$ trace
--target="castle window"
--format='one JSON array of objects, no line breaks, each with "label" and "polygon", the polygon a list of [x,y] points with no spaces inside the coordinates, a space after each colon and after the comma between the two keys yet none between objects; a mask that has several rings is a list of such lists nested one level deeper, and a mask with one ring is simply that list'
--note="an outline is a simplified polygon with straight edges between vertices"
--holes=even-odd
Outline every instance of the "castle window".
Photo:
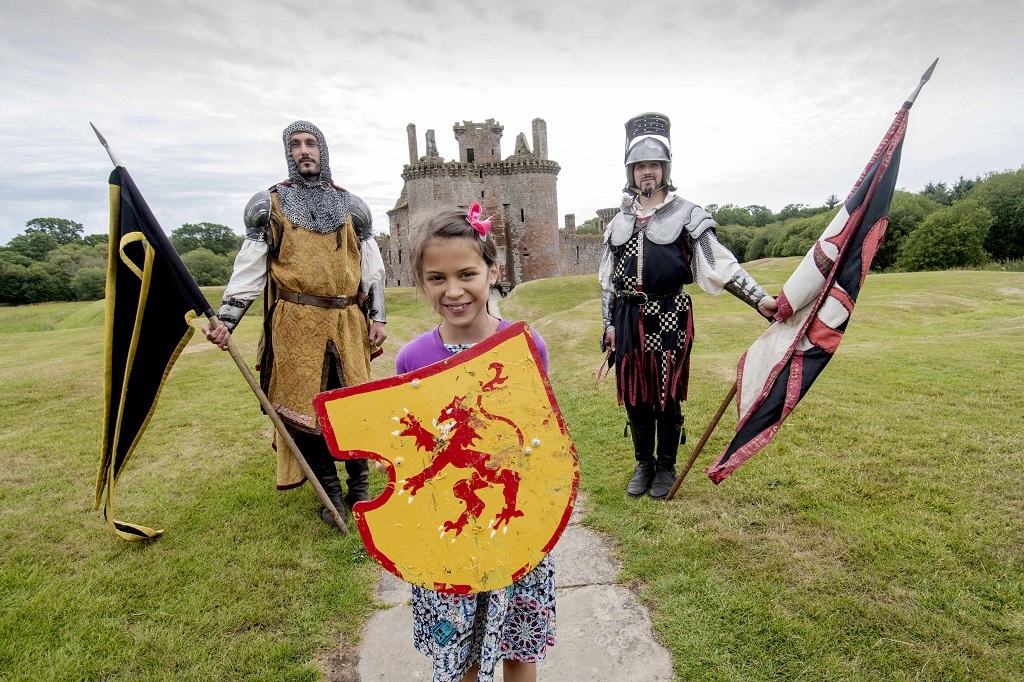
[{"label": "castle window", "polygon": [[474,150],[473,148],[467,148],[467,162],[470,163],[474,163],[475,159],[475,155]]},{"label": "castle window", "polygon": [[483,199],[485,195],[485,194],[484,190],[481,190],[481,199]]},{"label": "castle window", "polygon": [[579,245],[576,245],[576,261],[578,265],[580,258],[580,249]]},{"label": "castle window", "polygon": [[524,222],[525,224],[525,209],[521,209],[521,222]]},{"label": "castle window", "polygon": [[482,167],[479,171],[479,176],[481,180],[483,177],[483,172]]},{"label": "castle window", "polygon": [[403,250],[399,249],[398,254],[398,261],[400,265],[402,262],[402,251]]}]

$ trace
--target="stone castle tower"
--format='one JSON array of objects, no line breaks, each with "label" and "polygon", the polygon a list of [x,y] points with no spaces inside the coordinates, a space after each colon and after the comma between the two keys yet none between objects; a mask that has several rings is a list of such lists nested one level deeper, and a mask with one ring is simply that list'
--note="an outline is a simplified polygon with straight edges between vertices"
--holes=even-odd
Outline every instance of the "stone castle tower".
[{"label": "stone castle tower", "polygon": [[492,118],[481,123],[465,121],[452,127],[459,146],[459,160],[446,161],[438,154],[433,129],[426,132],[426,155],[419,157],[415,124],[408,124],[409,163],[403,167],[404,186],[394,208],[388,211],[390,234],[381,244],[386,267],[386,286],[413,286],[410,255],[418,217],[444,206],[466,208],[475,201],[481,204],[484,216],[491,216],[493,228],[491,234],[497,245],[500,271],[499,283],[506,290],[523,282],[562,274],[557,206],[556,181],[560,165],[548,159],[546,122],[538,117],[532,121],[532,152],[523,133],[517,136],[514,154],[502,159],[500,143],[504,128]]}]

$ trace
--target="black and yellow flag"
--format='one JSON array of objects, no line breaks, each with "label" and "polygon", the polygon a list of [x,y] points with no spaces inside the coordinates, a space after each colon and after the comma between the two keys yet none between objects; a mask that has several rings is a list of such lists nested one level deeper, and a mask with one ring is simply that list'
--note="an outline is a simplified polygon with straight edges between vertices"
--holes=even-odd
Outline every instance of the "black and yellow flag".
[{"label": "black and yellow flag", "polygon": [[119,165],[110,175],[110,229],[105,318],[105,408],[101,454],[96,487],[95,507],[103,506],[104,518],[118,536],[129,541],[155,539],[164,531],[113,520],[113,494],[115,485],[153,414],[162,387],[174,363],[194,332],[190,322],[199,314],[213,315],[210,306],[180,259],[125,168]]}]

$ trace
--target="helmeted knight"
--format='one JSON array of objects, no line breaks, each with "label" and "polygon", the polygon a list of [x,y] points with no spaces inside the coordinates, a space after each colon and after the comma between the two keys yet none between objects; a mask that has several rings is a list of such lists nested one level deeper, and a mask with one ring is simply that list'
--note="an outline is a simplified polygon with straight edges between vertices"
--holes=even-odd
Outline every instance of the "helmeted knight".
[{"label": "helmeted knight", "polygon": [[[366,202],[333,182],[327,144],[320,129],[308,121],[296,121],[282,131],[288,178],[255,195],[244,209],[245,236],[217,316],[232,331],[255,299],[264,293],[264,326],[259,348],[259,365],[262,387],[293,435],[307,461],[336,506],[368,499],[368,468],[365,460],[347,460],[349,494],[342,498],[334,461],[327,449],[311,402],[314,395],[328,389],[368,382],[371,351],[385,339],[384,263],[372,232],[372,214]],[[278,489],[300,486],[305,477],[282,443],[278,450]],[[331,517],[322,511],[325,522]]]},{"label": "helmeted knight", "polygon": [[692,282],[715,296],[725,289],[768,317],[775,312],[775,301],[739,264],[733,254],[716,238],[714,217],[695,203],[676,195],[672,179],[672,157],[669,117],[653,112],[638,115],[627,122],[624,162],[627,179],[620,211],[608,225],[604,237],[606,247],[598,275],[602,287],[603,347],[613,347],[618,399],[626,408],[638,465],[626,491],[631,497],[648,493],[657,500],[666,496],[675,478],[676,451],[685,438],[680,402],[686,398],[693,327],[691,301],[683,286]]}]

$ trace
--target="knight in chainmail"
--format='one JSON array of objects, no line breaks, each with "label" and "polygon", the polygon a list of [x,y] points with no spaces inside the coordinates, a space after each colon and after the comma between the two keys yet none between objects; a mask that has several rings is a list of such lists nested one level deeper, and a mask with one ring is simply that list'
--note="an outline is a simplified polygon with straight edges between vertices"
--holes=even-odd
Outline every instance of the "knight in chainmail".
[{"label": "knight in chainmail", "polygon": [[691,300],[683,285],[694,283],[709,294],[718,295],[724,289],[755,308],[763,316],[769,318],[776,312],[776,303],[738,263],[736,258],[715,236],[716,223],[706,210],[676,195],[671,179],[670,121],[664,114],[644,113],[626,122],[625,164],[627,180],[621,210],[608,225],[604,236],[605,250],[599,272],[602,293],[604,334],[601,347],[613,352],[618,401],[625,406],[637,464],[626,491],[631,497],[665,498],[675,481],[677,449],[685,439],[681,401],[686,400],[693,327]]},{"label": "knight in chainmail", "polygon": [[[226,349],[228,336],[257,296],[264,294],[263,330],[258,349],[261,385],[311,468],[339,512],[357,502],[369,499],[367,460],[345,460],[348,490],[344,496],[335,464],[311,404],[313,396],[325,390],[359,384],[369,380],[369,360],[386,338],[384,299],[384,263],[372,232],[372,214],[364,201],[333,182],[326,139],[318,127],[300,119],[284,129],[282,137],[289,178],[255,195],[244,209],[245,236],[217,316],[225,325],[203,327],[208,339]],[[277,489],[288,489],[302,484],[306,477],[280,438],[275,436],[278,464]],[[320,516],[327,524],[334,524],[326,509],[321,509]]]}]

